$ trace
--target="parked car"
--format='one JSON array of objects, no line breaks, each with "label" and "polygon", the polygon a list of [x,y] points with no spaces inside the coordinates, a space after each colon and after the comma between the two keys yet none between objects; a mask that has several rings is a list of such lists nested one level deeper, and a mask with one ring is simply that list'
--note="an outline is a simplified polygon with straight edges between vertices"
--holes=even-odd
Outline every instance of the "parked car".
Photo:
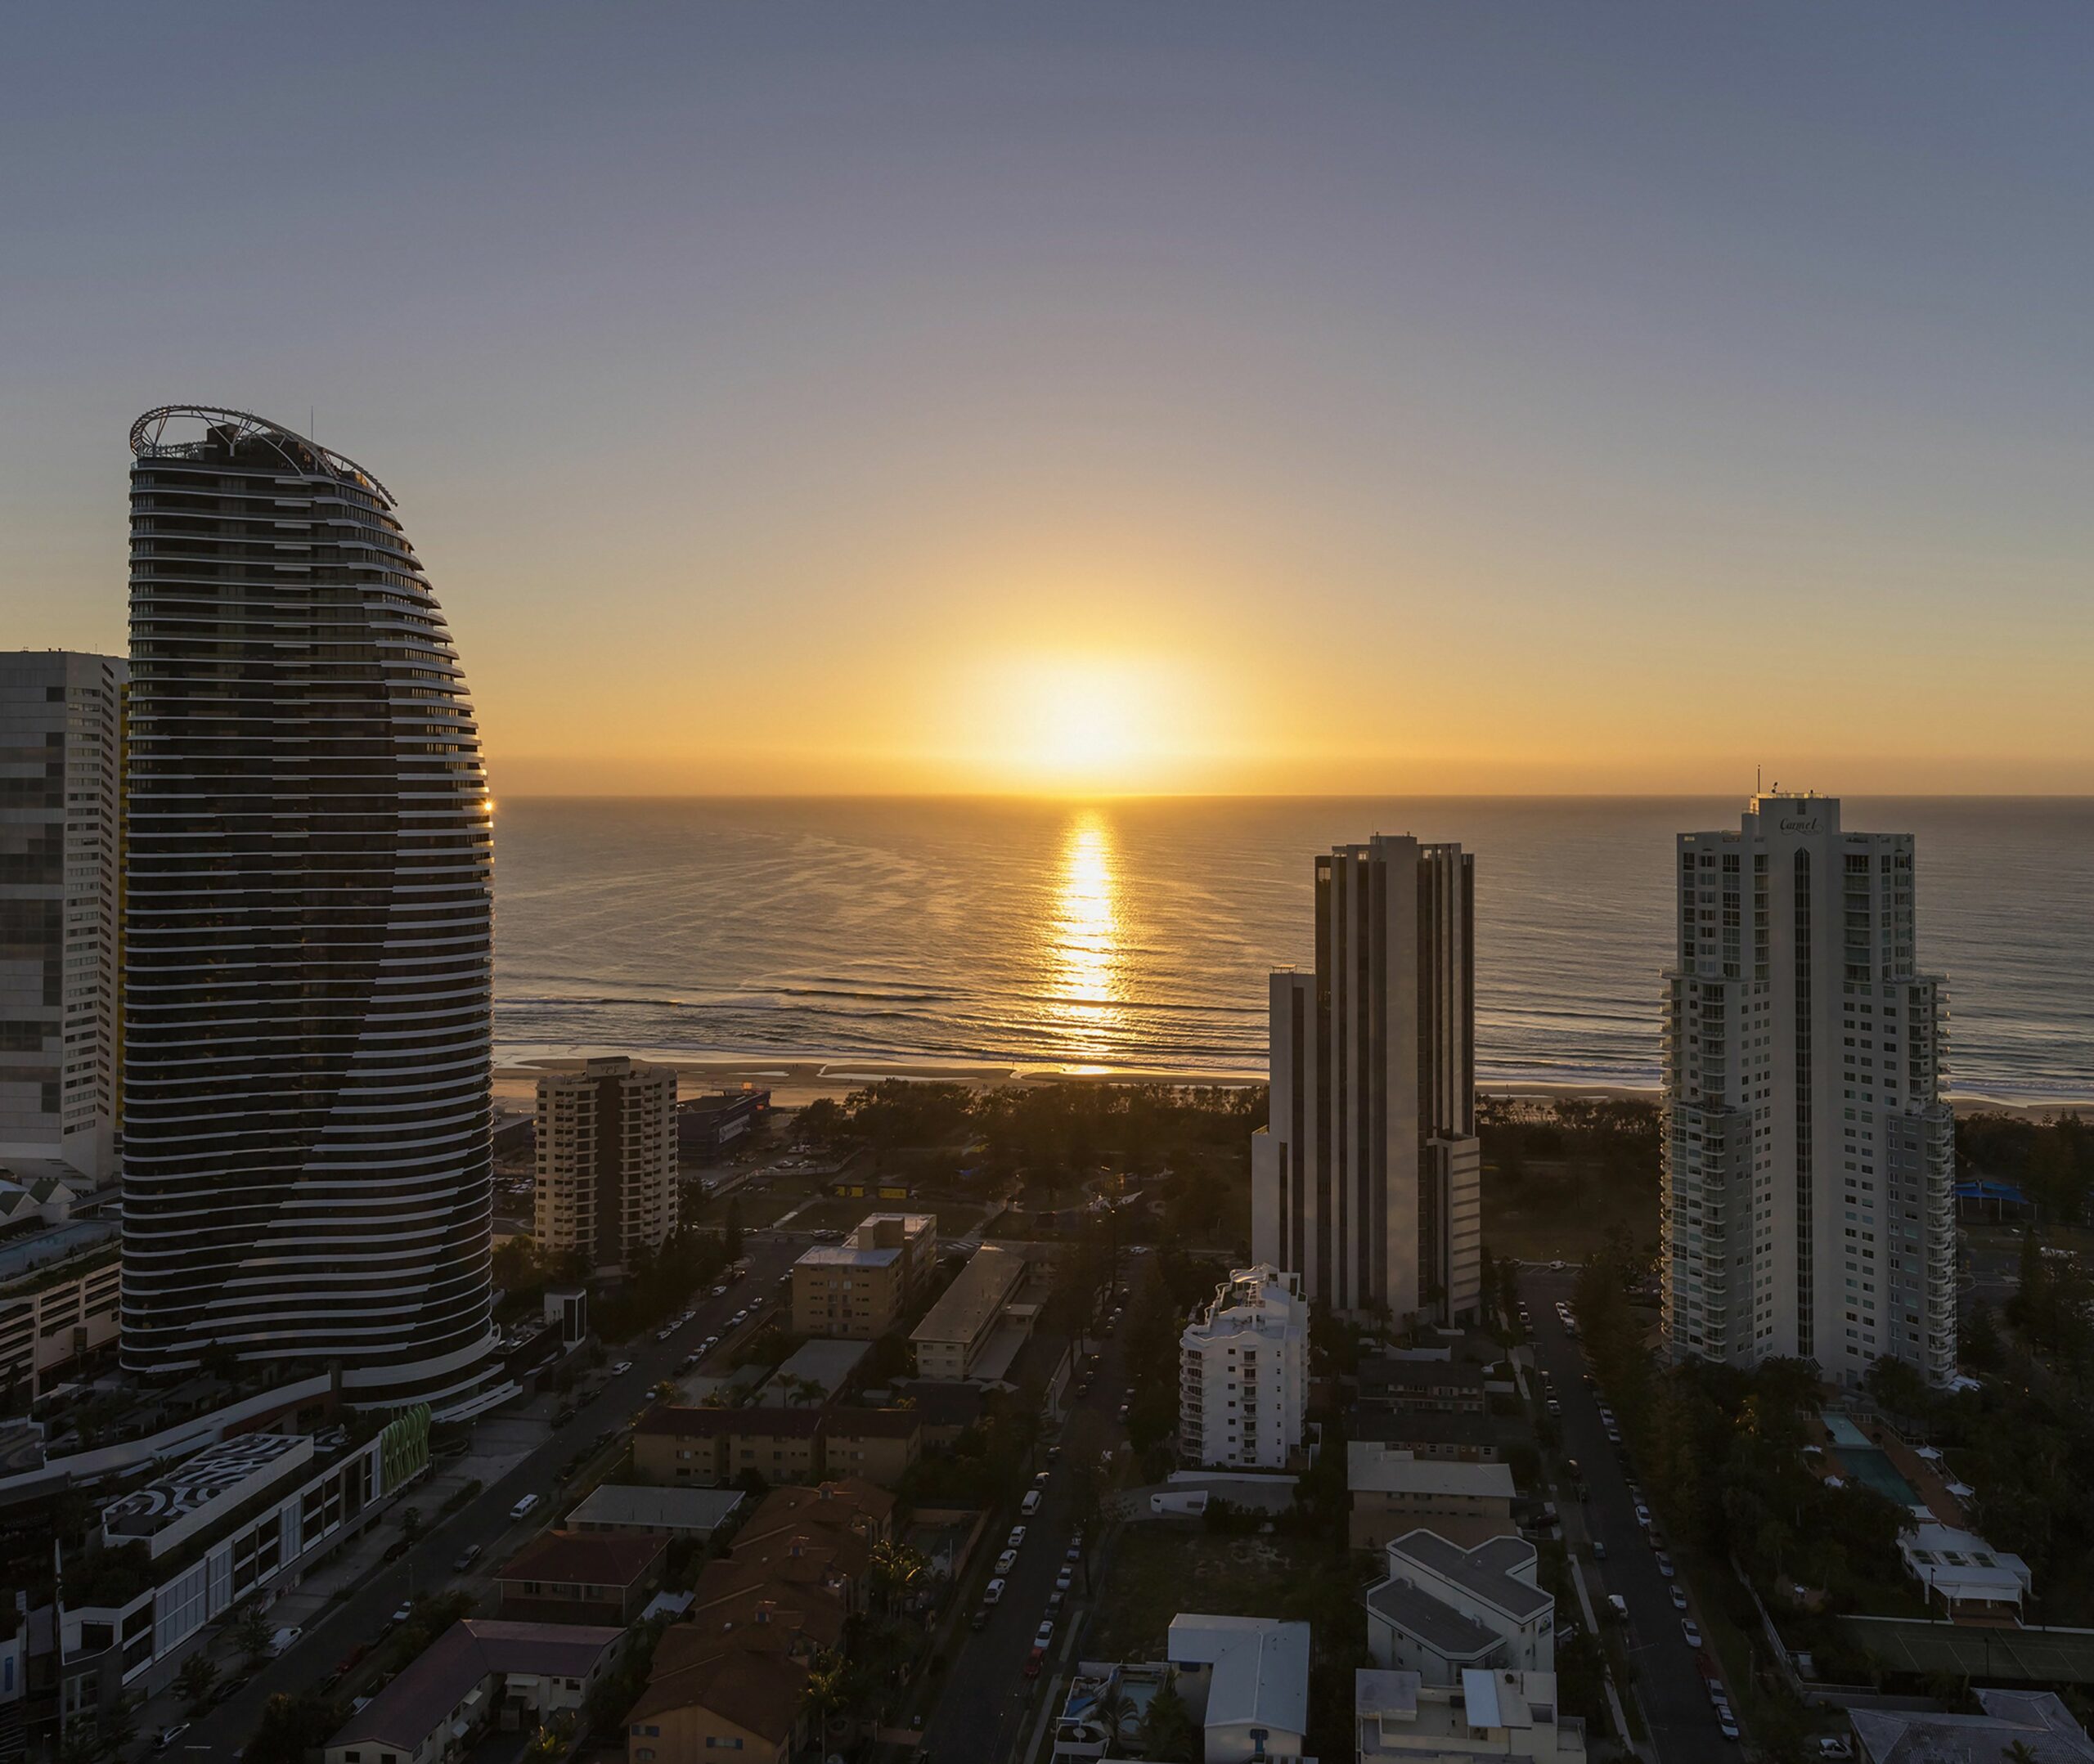
[{"label": "parked car", "polygon": [[1732,1714],[1727,1709],[1718,1712],[1718,1728],[1723,1738],[1728,1741],[1736,1742],[1741,1739],[1741,1731]]},{"label": "parked car", "polygon": [[971,1615],[969,1621],[970,1628],[977,1632],[985,1628],[990,1619],[991,1613],[986,1605],[977,1607]]},{"label": "parked car", "polygon": [[1606,1546],[1603,1540],[1596,1538],[1592,1541],[1591,1550],[1593,1560],[1603,1561],[1607,1559]]},{"label": "parked car", "polygon": [[1082,1554],[1081,1534],[1067,1546],[1065,1552],[1065,1561],[1073,1564],[1081,1561]]},{"label": "parked car", "polygon": [[1669,1580],[1674,1578],[1676,1571],[1673,1560],[1666,1552],[1661,1551],[1656,1552],[1655,1561],[1660,1574]]},{"label": "parked car", "polygon": [[994,1565],[995,1573],[999,1576],[1007,1575],[1014,1566],[1017,1560],[1017,1551],[1007,1548],[999,1555]]},{"label": "parked car", "polygon": [[1683,1617],[1681,1620],[1681,1628],[1683,1637],[1689,1646],[1698,1650],[1702,1646],[1703,1638],[1697,1625],[1691,1617]]},{"label": "parked car", "polygon": [[1050,1592],[1047,1603],[1046,1609],[1050,1616],[1060,1612],[1065,1602],[1066,1592],[1058,1587]]},{"label": "parked car", "polygon": [[388,1623],[388,1628],[394,1627],[408,1620],[412,1612],[411,1601],[403,1601],[392,1614]]},{"label": "parked car", "polygon": [[188,1730],[189,1724],[183,1721],[162,1729],[155,1739],[154,1748],[155,1752],[164,1752],[171,1748],[176,1741]]},{"label": "parked car", "polygon": [[526,1493],[511,1506],[509,1515],[512,1521],[519,1521],[528,1516],[540,1503],[539,1497],[536,1493]]},{"label": "parked car", "polygon": [[272,1636],[270,1652],[272,1658],[281,1657],[298,1642],[303,1633],[302,1626],[292,1626],[276,1630]]},{"label": "parked car", "polygon": [[628,1360],[622,1360],[610,1367],[610,1376],[614,1378],[622,1376],[633,1369],[632,1362]]},{"label": "parked car", "polygon": [[454,1559],[452,1565],[454,1573],[462,1573],[470,1569],[482,1551],[482,1545],[474,1544],[468,1546]]},{"label": "parked car", "polygon": [[1006,1546],[1013,1551],[1022,1547],[1028,1529],[1022,1523],[1013,1527],[1007,1537]]},{"label": "parked car", "polygon": [[1036,1632],[1035,1647],[1044,1649],[1051,1643],[1054,1626],[1052,1619],[1043,1619]]},{"label": "parked car", "polygon": [[1045,1654],[1045,1648],[1036,1645],[1031,1650],[1022,1668],[1022,1675],[1028,1679],[1037,1678],[1043,1667]]},{"label": "parked car", "polygon": [[1000,1602],[1004,1592],[1006,1583],[1002,1578],[991,1579],[985,1588],[982,1600],[983,1605],[992,1606]]},{"label": "parked car", "polygon": [[1037,1513],[1043,1497],[1042,1491],[1037,1488],[1027,1491],[1021,1502],[1021,1512],[1028,1518]]},{"label": "parked car", "polygon": [[1685,1589],[1676,1580],[1669,1583],[1668,1589],[1673,1605],[1676,1609],[1683,1612],[1688,1609],[1688,1600]]},{"label": "parked car", "polygon": [[1058,1574],[1054,1583],[1055,1590],[1066,1595],[1072,1588],[1074,1577],[1072,1569],[1066,1567]]}]

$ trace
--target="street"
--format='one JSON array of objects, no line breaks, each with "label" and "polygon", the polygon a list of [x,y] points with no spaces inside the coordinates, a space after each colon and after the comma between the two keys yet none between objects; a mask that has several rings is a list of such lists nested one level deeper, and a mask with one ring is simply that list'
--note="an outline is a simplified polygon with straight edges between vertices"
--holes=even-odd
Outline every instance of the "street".
[{"label": "street", "polygon": [[[432,1516],[429,1528],[413,1550],[306,1625],[304,1635],[283,1656],[264,1664],[231,1698],[194,1721],[167,1756],[236,1759],[272,1694],[311,1690],[356,1644],[377,1641],[392,1612],[414,1592],[434,1593],[458,1584],[485,1592],[504,1560],[559,1509],[558,1468],[608,1430],[623,1434],[654,1385],[668,1376],[706,1335],[721,1332],[733,1311],[780,1292],[779,1279],[811,1240],[807,1235],[750,1232],[743,1241],[750,1273],[718,1299],[702,1289],[693,1321],[661,1342],[649,1332],[609,1353],[633,1362],[514,1470],[447,1519]],[[526,1492],[540,1496],[541,1508],[524,1522],[511,1522],[509,1510]],[[482,1552],[470,1574],[456,1575],[452,1564],[461,1551],[475,1545]],[[148,1719],[179,1720],[165,1695]],[[397,1504],[380,1524],[397,1522]]]},{"label": "street", "polygon": [[[1061,1445],[1039,1512],[1024,1521],[1028,1533],[1000,1603],[981,1632],[966,1627],[1009,1528],[1021,1521],[1015,1506],[996,1516],[955,1601],[958,1617],[952,1663],[941,1696],[928,1721],[919,1764],[970,1764],[1018,1757],[1039,1719],[1039,1696],[1054,1693],[1072,1623],[1079,1627],[1094,1596],[1103,1520],[1094,1525],[1085,1541],[1085,1563],[1059,1614],[1046,1663],[1037,1679],[1027,1680],[1022,1670],[1063,1560],[1072,1527],[1072,1492],[1076,1471],[1126,1439],[1115,1418],[1125,1385],[1124,1319],[1119,1330],[1088,1344],[1100,1356],[1087,1397],[1075,1402],[1059,1434],[1042,1441]],[[1122,1259],[1120,1279],[1132,1297],[1148,1273],[1146,1256]],[[1080,1358],[1070,1388],[1085,1375]]]},{"label": "street", "polygon": [[1605,1544],[1606,1560],[1583,1564],[1602,1613],[1606,1593],[1622,1595],[1630,1614],[1622,1641],[1637,1674],[1633,1693],[1641,1702],[1659,1757],[1667,1764],[1701,1764],[1737,1752],[1720,1735],[1693,1651],[1681,1633],[1682,1613],[1674,1608],[1651,1545],[1637,1521],[1619,1451],[1606,1438],[1596,1391],[1582,1381],[1588,1368],[1577,1344],[1564,1331],[1554,1309],[1559,1299],[1575,1305],[1575,1268],[1559,1272],[1532,1269],[1522,1274],[1519,1290],[1532,1316],[1537,1365],[1553,1376],[1565,1454],[1576,1460],[1592,1496],[1582,1510],[1586,1533]]}]

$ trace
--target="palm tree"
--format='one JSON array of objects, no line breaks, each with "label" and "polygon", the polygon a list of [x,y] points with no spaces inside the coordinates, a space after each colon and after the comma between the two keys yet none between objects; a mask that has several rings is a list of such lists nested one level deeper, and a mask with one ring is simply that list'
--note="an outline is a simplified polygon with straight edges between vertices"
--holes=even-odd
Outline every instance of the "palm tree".
[{"label": "palm tree", "polygon": [[920,1553],[905,1543],[884,1537],[873,1543],[869,1557],[870,1577],[883,1610],[890,1611],[901,1597],[921,1581],[928,1566]]},{"label": "palm tree", "polygon": [[818,1739],[825,1739],[830,1722],[843,1711],[850,1699],[847,1664],[838,1655],[825,1650],[814,1658],[802,1690],[801,1710],[814,1724]]},{"label": "palm tree", "polygon": [[1119,1757],[1125,1721],[1133,1705],[1116,1675],[1096,1697],[1094,1717],[1105,1731],[1105,1757]]}]

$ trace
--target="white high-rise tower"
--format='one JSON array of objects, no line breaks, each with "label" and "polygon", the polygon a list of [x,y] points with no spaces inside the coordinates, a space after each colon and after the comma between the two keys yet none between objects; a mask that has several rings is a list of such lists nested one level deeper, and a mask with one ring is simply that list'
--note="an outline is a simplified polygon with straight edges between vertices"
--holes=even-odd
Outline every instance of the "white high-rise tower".
[{"label": "white high-rise tower", "polygon": [[1252,1139],[1253,1260],[1301,1273],[1305,1296],[1339,1311],[1453,1322],[1473,1315],[1480,1300],[1480,1156],[1474,1130],[1473,860],[1458,846],[1378,835],[1364,845],[1338,847],[1315,860],[1316,967],[1314,975],[1285,972],[1270,978],[1270,1124]]},{"label": "white high-rise tower", "polygon": [[1753,798],[1738,830],[1683,834],[1677,843],[1677,961],[1665,973],[1667,1115],[1662,1216],[1665,1330],[1673,1353],[1748,1366],[1777,1355],[1814,1359],[1829,1377],[1850,1383],[1885,1354],[1908,1362],[1937,1384],[1954,1376],[1957,1340],[1952,1111],[1941,1099],[1946,1012],[1942,981],[1916,969],[1912,836],[1843,832],[1836,798],[1764,795]]}]

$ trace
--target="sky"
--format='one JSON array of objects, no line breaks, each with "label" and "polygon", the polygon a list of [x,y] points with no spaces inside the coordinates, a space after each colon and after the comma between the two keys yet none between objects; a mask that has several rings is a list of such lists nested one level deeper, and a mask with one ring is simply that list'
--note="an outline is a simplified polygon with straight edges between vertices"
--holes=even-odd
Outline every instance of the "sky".
[{"label": "sky", "polygon": [[348,454],[386,483],[454,626],[501,793],[1741,792],[1764,775],[1831,792],[2094,792],[2094,12],[2083,6],[1186,5],[228,6],[13,8],[0,25],[0,647],[122,648],[127,427],[148,406],[187,401],[252,409]]}]

